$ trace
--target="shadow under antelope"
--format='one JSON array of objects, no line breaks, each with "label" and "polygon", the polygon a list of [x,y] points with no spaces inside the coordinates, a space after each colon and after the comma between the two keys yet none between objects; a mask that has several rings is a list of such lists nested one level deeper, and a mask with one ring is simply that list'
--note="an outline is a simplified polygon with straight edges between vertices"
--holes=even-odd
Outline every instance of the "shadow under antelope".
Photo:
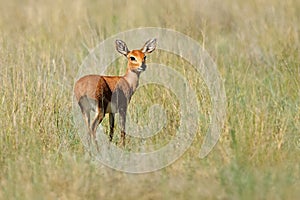
[{"label": "shadow under antelope", "polygon": [[[138,86],[140,74],[146,69],[146,53],[150,53],[156,49],[156,38],[147,41],[141,49],[129,51],[125,42],[116,39],[116,50],[128,59],[127,70],[125,76],[112,76],[88,75],[81,78],[75,83],[74,93],[79,105],[86,124],[88,128],[88,140],[90,145],[91,136],[94,140],[98,151],[99,151],[96,135],[96,131],[98,126],[102,121],[106,113],[109,113],[110,135],[109,133],[110,141],[112,141],[114,130],[114,122],[115,114],[119,112],[119,118],[121,133],[121,144],[125,147],[125,128],[127,107],[131,98]],[[95,116],[91,119],[91,111],[95,112]]]}]

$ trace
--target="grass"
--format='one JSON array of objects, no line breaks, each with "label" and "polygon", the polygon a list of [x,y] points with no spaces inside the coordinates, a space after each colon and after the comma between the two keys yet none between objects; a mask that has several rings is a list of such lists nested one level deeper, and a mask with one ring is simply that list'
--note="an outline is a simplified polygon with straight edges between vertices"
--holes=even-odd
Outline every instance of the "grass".
[{"label": "grass", "polygon": [[[300,136],[300,55],[299,51],[300,15],[300,3],[296,0],[278,1],[274,0],[234,1],[171,1],[90,1],[31,1],[0,1],[0,174],[0,199],[256,199],[297,199],[300,195],[300,147],[297,141]],[[159,171],[138,175],[122,173],[100,165],[87,155],[75,128],[72,113],[72,99],[74,78],[83,60],[96,45],[111,35],[130,29],[145,26],[163,27],[174,29],[191,37],[203,45],[217,63],[219,72],[224,80],[227,98],[227,117],[220,140],[211,153],[204,159],[198,159],[199,149],[209,122],[210,102],[206,87],[201,79],[193,77],[193,70],[183,61],[164,52],[158,51],[149,56],[150,60],[171,65],[179,72],[190,78],[190,85],[196,89],[201,112],[200,124],[195,141],[185,154],[173,164]],[[151,103],[156,102],[162,104],[167,111],[168,120],[171,121],[162,133],[149,139],[151,148],[158,148],[167,143],[176,129],[178,115],[176,115],[177,103],[172,94],[163,88],[155,86],[146,86],[139,89],[132,100],[141,107],[130,106],[130,114],[134,119],[147,118],[147,114],[143,115]],[[109,74],[121,74],[125,68],[108,70]],[[138,141],[131,137],[132,149],[137,148]]]}]

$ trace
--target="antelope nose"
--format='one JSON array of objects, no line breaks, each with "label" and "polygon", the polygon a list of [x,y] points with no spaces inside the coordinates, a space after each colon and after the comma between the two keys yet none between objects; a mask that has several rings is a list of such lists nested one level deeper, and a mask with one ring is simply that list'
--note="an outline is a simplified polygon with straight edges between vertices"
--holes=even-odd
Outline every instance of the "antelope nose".
[{"label": "antelope nose", "polygon": [[143,65],[141,66],[144,71],[146,70],[147,66],[145,65]]},{"label": "antelope nose", "polygon": [[142,64],[139,68],[138,67],[139,71],[145,71],[147,66],[144,64]]}]

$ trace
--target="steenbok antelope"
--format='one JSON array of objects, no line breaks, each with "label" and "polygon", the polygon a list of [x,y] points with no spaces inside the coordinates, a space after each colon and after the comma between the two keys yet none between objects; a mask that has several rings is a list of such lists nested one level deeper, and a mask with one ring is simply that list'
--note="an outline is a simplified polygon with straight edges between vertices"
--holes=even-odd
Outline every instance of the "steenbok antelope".
[{"label": "steenbok antelope", "polygon": [[[80,78],[75,84],[74,92],[84,118],[86,124],[88,128],[88,136],[89,144],[91,136],[92,136],[96,144],[98,152],[99,150],[96,135],[97,128],[103,119],[106,113],[109,113],[110,135],[110,141],[112,141],[114,129],[114,121],[115,113],[119,113],[119,120],[120,124],[122,145],[125,146],[125,127],[127,107],[131,98],[138,86],[140,73],[146,70],[146,53],[150,53],[156,49],[156,38],[147,41],[141,49],[129,51],[125,42],[116,39],[116,50],[123,55],[127,57],[128,60],[127,71],[124,76],[111,76],[89,75]],[[95,112],[94,118],[90,118],[91,111]]]}]

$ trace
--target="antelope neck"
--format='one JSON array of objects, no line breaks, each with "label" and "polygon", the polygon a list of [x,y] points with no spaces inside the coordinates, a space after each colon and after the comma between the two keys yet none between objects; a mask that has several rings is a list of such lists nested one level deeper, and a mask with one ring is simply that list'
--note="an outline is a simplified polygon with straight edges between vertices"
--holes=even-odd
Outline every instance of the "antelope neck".
[{"label": "antelope neck", "polygon": [[139,82],[139,80],[140,72],[136,72],[132,71],[129,69],[128,69],[124,77],[124,78],[128,83],[133,93],[135,91],[138,86]]}]

